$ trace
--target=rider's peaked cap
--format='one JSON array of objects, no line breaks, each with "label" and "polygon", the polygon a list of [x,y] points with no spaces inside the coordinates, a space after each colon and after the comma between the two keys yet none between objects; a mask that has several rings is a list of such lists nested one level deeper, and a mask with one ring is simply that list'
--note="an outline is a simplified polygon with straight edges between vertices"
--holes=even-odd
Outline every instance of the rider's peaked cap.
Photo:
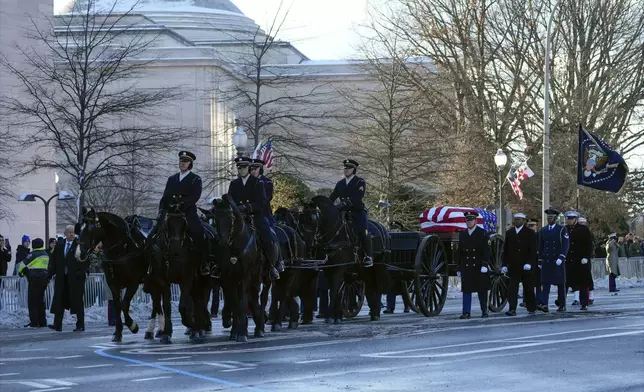
[{"label": "rider's peaked cap", "polygon": [[357,168],[359,165],[360,164],[356,161],[352,159],[345,159],[343,162],[345,168]]},{"label": "rider's peaked cap", "polygon": [[252,166],[263,166],[265,164],[264,160],[255,158],[256,159],[252,159]]},{"label": "rider's peaked cap", "polygon": [[191,152],[187,151],[180,151],[179,154],[178,154],[180,158],[187,158],[193,161],[197,160],[196,159],[196,155]]},{"label": "rider's peaked cap", "polygon": [[251,158],[247,157],[236,157],[234,160],[238,167],[239,166],[247,166],[251,164],[252,160]]}]

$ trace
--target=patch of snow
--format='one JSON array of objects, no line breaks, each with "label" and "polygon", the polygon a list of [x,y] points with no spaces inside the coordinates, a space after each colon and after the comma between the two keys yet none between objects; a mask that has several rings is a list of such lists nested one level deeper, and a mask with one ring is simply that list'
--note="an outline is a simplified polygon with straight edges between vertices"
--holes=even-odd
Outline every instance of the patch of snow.
[{"label": "patch of snow", "polygon": [[[624,278],[618,277],[616,280],[616,285],[618,289],[623,288],[640,288],[644,287],[644,279],[632,278]],[[609,278],[607,275],[606,277],[594,280],[595,289],[609,289]]]}]

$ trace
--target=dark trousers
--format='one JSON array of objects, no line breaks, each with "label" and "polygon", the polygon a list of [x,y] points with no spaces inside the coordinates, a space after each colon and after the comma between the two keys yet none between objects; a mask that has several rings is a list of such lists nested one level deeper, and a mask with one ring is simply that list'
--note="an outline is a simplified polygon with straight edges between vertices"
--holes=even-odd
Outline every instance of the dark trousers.
[{"label": "dark trousers", "polygon": [[612,273],[610,273],[609,276],[609,292],[616,292],[617,288],[616,287],[616,275]]},{"label": "dark trousers", "polygon": [[47,323],[46,317],[46,313],[44,296],[48,285],[47,272],[46,270],[31,270],[29,274],[28,283],[28,306],[30,325],[37,327],[46,327]]},{"label": "dark trousers", "polygon": [[589,300],[589,288],[586,286],[581,286],[579,290],[579,299],[581,306],[588,306]]},{"label": "dark trousers", "polygon": [[[76,313],[76,319],[77,317],[76,326],[78,328],[84,328],[84,302],[82,297],[80,301],[80,306]],[[54,318],[54,326],[58,327],[62,327],[62,323],[65,309],[64,310],[64,306],[55,313]],[[67,299],[71,297],[69,292],[70,288],[68,275],[65,275],[63,293],[64,291],[64,298]],[[64,300],[63,304],[71,301]],[[81,286],[84,287],[84,284]]]},{"label": "dark trousers", "polygon": [[543,304],[541,301],[541,296],[543,288],[542,286],[541,273],[541,268],[537,267],[534,272],[535,272],[534,276],[535,282],[535,297],[537,302]]},{"label": "dark trousers", "polygon": [[[558,298],[559,306],[564,307],[566,306],[566,289],[564,283],[559,285],[555,285],[557,286]],[[551,289],[551,284],[543,285],[540,299],[540,303],[546,306],[548,306],[549,301],[549,297]]]},{"label": "dark trousers", "polygon": [[534,287],[534,274],[529,271],[523,271],[525,272],[518,276],[510,276],[510,281],[508,293],[509,307],[510,311],[516,311],[518,299],[519,284],[523,284],[523,297],[527,310],[532,312],[536,310],[536,303]]},{"label": "dark trousers", "polygon": [[211,314],[215,315],[218,314],[220,299],[220,285],[217,281],[216,283],[213,279],[211,288],[212,294],[212,301],[210,310]]},{"label": "dark trousers", "polygon": [[372,245],[370,236],[367,230],[368,226],[368,216],[367,211],[363,210],[359,210],[357,211],[351,211],[351,218],[353,222],[353,227],[362,247],[365,256],[372,257]]},{"label": "dark trousers", "polygon": [[[467,313],[467,314],[471,313],[472,297],[472,293],[462,293],[463,297],[463,314]],[[477,293],[480,305],[481,310],[483,314],[487,313],[487,290],[482,290]]]}]

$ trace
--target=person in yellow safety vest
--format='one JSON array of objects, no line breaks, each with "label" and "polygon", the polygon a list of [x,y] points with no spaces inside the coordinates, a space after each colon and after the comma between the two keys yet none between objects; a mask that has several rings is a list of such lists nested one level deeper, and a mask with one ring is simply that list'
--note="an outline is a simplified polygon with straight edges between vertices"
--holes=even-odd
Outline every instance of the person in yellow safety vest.
[{"label": "person in yellow safety vest", "polygon": [[41,238],[37,238],[32,241],[33,250],[18,266],[18,275],[22,277],[26,277],[28,281],[28,305],[30,322],[24,327],[42,328],[47,326],[45,302],[44,296],[48,285],[48,274],[49,256],[44,246],[44,242]]}]

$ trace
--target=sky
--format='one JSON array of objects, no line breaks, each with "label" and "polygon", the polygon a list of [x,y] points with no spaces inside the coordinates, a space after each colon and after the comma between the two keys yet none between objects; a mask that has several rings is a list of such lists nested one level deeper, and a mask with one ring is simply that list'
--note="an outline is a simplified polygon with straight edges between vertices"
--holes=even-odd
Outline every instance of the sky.
[{"label": "sky", "polygon": [[295,47],[312,60],[342,60],[356,57],[357,52],[355,48],[360,44],[360,36],[355,29],[367,21],[367,0],[324,0],[320,1],[310,0],[231,0],[246,15],[266,30],[272,21],[282,2],[283,11],[288,10],[288,16],[281,32],[278,37],[283,40],[290,41]]}]

